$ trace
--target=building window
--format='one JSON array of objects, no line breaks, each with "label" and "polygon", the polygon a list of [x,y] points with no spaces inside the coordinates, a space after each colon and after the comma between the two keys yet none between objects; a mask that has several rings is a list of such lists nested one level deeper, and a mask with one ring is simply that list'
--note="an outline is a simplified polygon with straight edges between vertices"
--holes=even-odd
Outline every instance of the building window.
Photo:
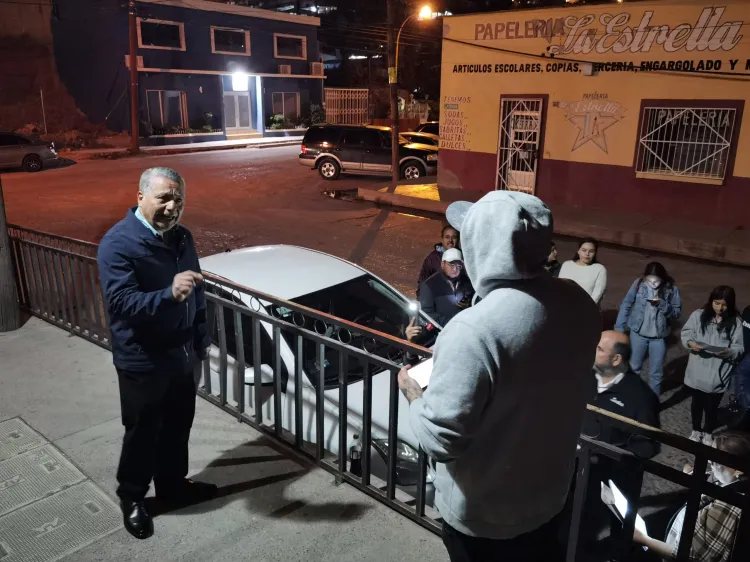
[{"label": "building window", "polygon": [[703,106],[697,107],[685,105],[678,107],[656,106],[650,104],[643,108],[642,121],[636,163],[636,172],[639,177],[658,176],[662,179],[680,179],[684,181],[705,181],[709,183],[721,183],[726,177],[733,147],[737,115],[737,108]]},{"label": "building window", "polygon": [[232,54],[237,55],[250,56],[251,52],[250,43],[250,32],[245,30],[215,27],[211,26],[211,35],[212,53],[221,54]]},{"label": "building window", "polygon": [[153,128],[153,134],[157,135],[170,134],[178,134],[187,128],[187,114],[186,93],[182,91],[170,90],[147,90],[146,94],[147,108],[149,122]]},{"label": "building window", "polygon": [[280,59],[286,59],[307,60],[307,38],[303,36],[280,34],[274,33],[274,57]]},{"label": "building window", "polygon": [[293,124],[298,121],[300,114],[300,100],[299,93],[280,93],[276,92],[272,94],[272,99],[273,115],[283,115],[286,121]]},{"label": "building window", "polygon": [[138,17],[138,44],[140,48],[185,51],[184,23],[176,22],[161,20],[142,19]]}]

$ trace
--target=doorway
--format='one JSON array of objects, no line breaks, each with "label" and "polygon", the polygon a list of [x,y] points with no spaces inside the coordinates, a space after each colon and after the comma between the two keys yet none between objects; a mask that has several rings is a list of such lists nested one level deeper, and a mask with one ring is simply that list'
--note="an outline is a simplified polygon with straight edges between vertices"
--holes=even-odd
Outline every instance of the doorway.
[{"label": "doorway", "polygon": [[496,189],[519,191],[531,194],[535,193],[538,164],[540,153],[544,98],[502,98],[498,151]]},{"label": "doorway", "polygon": [[224,107],[225,123],[227,130],[240,129],[248,129],[252,128],[252,117],[250,96],[250,92],[224,92]]}]

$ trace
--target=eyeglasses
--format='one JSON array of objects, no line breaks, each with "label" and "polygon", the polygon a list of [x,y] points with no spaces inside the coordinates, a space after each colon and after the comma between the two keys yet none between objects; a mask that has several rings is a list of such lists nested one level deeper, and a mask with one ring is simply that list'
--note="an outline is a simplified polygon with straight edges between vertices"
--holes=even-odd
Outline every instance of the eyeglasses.
[{"label": "eyeglasses", "polygon": [[447,264],[451,267],[455,269],[462,269],[463,267],[463,263],[459,262],[447,262]]}]

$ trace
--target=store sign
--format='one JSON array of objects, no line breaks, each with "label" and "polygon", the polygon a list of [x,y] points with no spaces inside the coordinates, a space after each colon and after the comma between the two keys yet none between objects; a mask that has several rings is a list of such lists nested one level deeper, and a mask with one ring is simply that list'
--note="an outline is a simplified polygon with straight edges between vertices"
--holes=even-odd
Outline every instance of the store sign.
[{"label": "store sign", "polygon": [[575,151],[590,142],[596,145],[604,152],[608,153],[606,134],[607,130],[621,121],[626,110],[617,102],[609,100],[607,94],[593,94],[585,96],[584,100],[573,102],[557,102],[552,105],[565,110],[565,119],[577,129],[577,135],[571,151]]},{"label": "store sign", "polygon": [[598,16],[592,14],[555,18],[475,24],[474,41],[541,38],[552,44],[553,39],[559,38],[559,44],[551,45],[547,50],[552,54],[566,54],[649,53],[655,45],[670,53],[681,51],[692,52],[732,51],[743,38],[742,29],[746,24],[743,20],[722,22],[726,6],[704,8],[697,20],[691,23],[683,21],[675,24],[654,25],[652,21],[656,12],[652,10],[643,12],[639,22],[633,18],[633,14],[624,11],[616,14],[605,13]]}]

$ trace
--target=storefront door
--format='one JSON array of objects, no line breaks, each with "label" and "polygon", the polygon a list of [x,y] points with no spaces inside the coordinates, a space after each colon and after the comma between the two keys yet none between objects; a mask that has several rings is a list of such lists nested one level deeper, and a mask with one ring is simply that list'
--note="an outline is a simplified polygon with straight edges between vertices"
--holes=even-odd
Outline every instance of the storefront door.
[{"label": "storefront door", "polygon": [[251,117],[250,92],[224,92],[224,110],[226,126],[227,129],[246,129],[251,128]]},{"label": "storefront door", "polygon": [[501,103],[501,119],[500,124],[496,189],[519,191],[531,194],[535,193],[537,169],[540,145],[543,114],[543,98],[530,98],[516,99],[502,98]]}]

